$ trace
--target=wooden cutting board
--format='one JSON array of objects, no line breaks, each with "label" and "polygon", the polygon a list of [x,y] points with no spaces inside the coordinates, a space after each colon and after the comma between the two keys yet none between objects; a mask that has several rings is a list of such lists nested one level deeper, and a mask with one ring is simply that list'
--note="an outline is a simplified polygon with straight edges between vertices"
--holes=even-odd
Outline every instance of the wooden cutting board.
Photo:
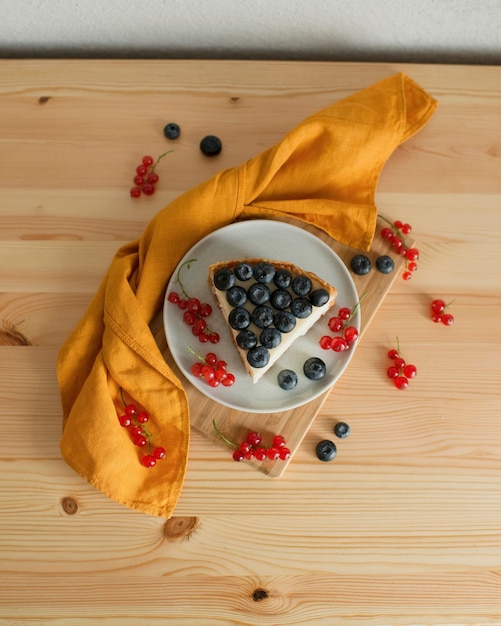
[{"label": "wooden cutting board", "polygon": [[[152,328],[159,346],[167,362],[183,382],[187,393],[192,427],[217,445],[227,449],[229,460],[233,450],[216,432],[213,423],[215,421],[219,429],[230,441],[239,442],[244,440],[248,432],[257,431],[261,433],[264,442],[269,442],[276,433],[283,435],[291,452],[289,460],[244,461],[272,478],[281,476],[298,448],[316,416],[330,393],[335,393],[335,386],[317,398],[308,403],[290,410],[271,414],[243,412],[222,405],[207,397],[199,390],[181,373],[170,353],[166,342],[161,313],[155,318]],[[364,333],[395,280],[402,280],[402,274],[405,268],[405,259],[393,251],[390,244],[381,237],[380,230],[387,225],[383,218],[378,218],[377,229],[370,252],[366,255],[371,259],[373,267],[369,273],[364,276],[358,276],[350,271],[360,297],[367,292],[361,304],[361,331],[359,341],[363,340]],[[283,220],[307,230],[318,237],[333,249],[349,268],[351,259],[359,252],[339,243],[317,228],[289,218]],[[395,263],[395,271],[386,275],[376,270],[375,262],[378,257],[384,254],[391,256]],[[406,237],[407,246],[415,245],[413,239]]]}]

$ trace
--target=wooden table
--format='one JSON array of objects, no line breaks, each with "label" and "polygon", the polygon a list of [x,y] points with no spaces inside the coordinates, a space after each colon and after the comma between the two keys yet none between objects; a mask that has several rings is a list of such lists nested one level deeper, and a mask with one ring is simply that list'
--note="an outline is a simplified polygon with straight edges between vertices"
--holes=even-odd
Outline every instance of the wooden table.
[{"label": "wooden table", "polygon": [[[108,626],[270,624],[501,624],[501,351],[500,309],[501,229],[501,67],[283,62],[1,60],[0,65],[0,415],[2,434],[0,448],[0,625]],[[441,102],[429,125],[392,155],[379,182],[377,201],[381,213],[410,222],[421,252],[418,271],[410,282],[397,280],[370,325],[347,371],[336,385],[283,476],[274,480],[246,465],[232,463],[227,452],[193,432],[185,486],[174,517],[168,521],[123,508],[89,486],[62,461],[59,451],[61,412],[54,364],[59,346],[82,315],[118,246],[137,237],[154,214],[177,195],[223,168],[236,165],[278,141],[289,128],[323,106],[402,69]],[[128,197],[130,182],[137,161],[144,153],[158,154],[167,148],[162,126],[172,120],[182,125],[183,140],[161,170],[161,183],[154,197],[134,201]],[[387,353],[398,334],[404,354],[420,368],[407,391],[395,390],[385,376]],[[319,463],[313,450],[339,419],[350,423],[351,436],[339,443],[335,462]],[[449,328],[430,321],[429,306],[434,296],[454,301],[455,325]],[[220,135],[225,147],[219,158],[210,160],[198,153],[198,142],[206,134]]]}]

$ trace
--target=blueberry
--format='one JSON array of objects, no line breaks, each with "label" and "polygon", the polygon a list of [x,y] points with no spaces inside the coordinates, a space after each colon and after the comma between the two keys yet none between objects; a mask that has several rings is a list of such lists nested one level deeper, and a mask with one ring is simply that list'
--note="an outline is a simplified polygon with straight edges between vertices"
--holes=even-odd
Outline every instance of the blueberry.
[{"label": "blueberry", "polygon": [[215,287],[219,290],[227,290],[231,288],[235,283],[235,277],[232,271],[227,268],[222,268],[216,272],[213,279]]},{"label": "blueberry", "polygon": [[236,342],[239,347],[243,350],[248,350],[257,346],[257,337],[254,332],[247,329],[245,330],[241,330],[236,337]]},{"label": "blueberry", "polygon": [[246,281],[252,278],[253,274],[253,269],[250,264],[243,262],[239,262],[241,263],[236,264],[234,268],[234,272],[237,279],[242,281]]},{"label": "blueberry", "polygon": [[237,307],[241,307],[245,303],[247,299],[247,295],[245,289],[239,286],[232,286],[226,293],[226,298],[228,303],[232,306]]},{"label": "blueberry", "polygon": [[260,283],[267,284],[273,281],[275,273],[275,268],[271,264],[264,262],[255,265],[253,274],[256,281]]},{"label": "blueberry", "polygon": [[257,306],[252,313],[252,321],[257,327],[262,329],[268,327],[272,325],[274,320],[274,315],[273,311],[270,307],[264,306]]},{"label": "blueberry", "polygon": [[309,277],[305,275],[299,275],[294,278],[291,285],[293,290],[296,295],[301,296],[307,296],[310,292],[312,288],[312,283]]},{"label": "blueberry", "polygon": [[274,325],[280,332],[285,333],[291,332],[294,328],[296,324],[296,319],[293,314],[289,311],[280,311],[275,314],[274,321]]},{"label": "blueberry", "polygon": [[324,305],[328,302],[329,298],[329,294],[327,290],[322,288],[320,288],[315,290],[310,294],[309,298],[312,305],[316,307],[320,307]]},{"label": "blueberry", "polygon": [[291,306],[291,311],[296,317],[300,319],[304,319],[310,316],[312,312],[312,305],[308,298],[302,297],[298,297],[293,300]]},{"label": "blueberry", "polygon": [[349,436],[350,432],[350,428],[348,424],[344,422],[339,422],[335,425],[334,429],[334,433],[337,437],[341,438],[345,438]]},{"label": "blueberry", "polygon": [[290,272],[285,269],[281,269],[276,272],[273,280],[276,286],[281,289],[287,289],[290,285],[292,281],[292,276]]},{"label": "blueberry", "polygon": [[268,287],[265,284],[255,283],[248,288],[247,292],[247,296],[251,303],[255,305],[262,305],[270,300],[270,292]]},{"label": "blueberry", "polygon": [[394,262],[392,258],[386,255],[381,255],[376,261],[376,266],[379,271],[384,274],[388,274],[392,272],[394,268]]},{"label": "blueberry", "polygon": [[322,440],[317,444],[316,449],[316,454],[318,459],[322,461],[327,462],[332,461],[336,457],[337,451],[336,445],[332,441],[328,440]]},{"label": "blueberry", "polygon": [[272,292],[270,300],[272,305],[275,309],[282,310],[287,309],[290,305],[292,301],[292,297],[289,292],[285,289],[277,289]]},{"label": "blueberry", "polygon": [[326,374],[326,365],[320,358],[316,357],[311,357],[305,361],[303,368],[304,373],[307,378],[311,380],[319,380],[323,378]]},{"label": "blueberry", "polygon": [[370,259],[366,256],[362,254],[357,254],[359,255],[354,256],[351,261],[350,266],[353,272],[357,275],[364,275],[368,273],[371,269],[371,263]]},{"label": "blueberry", "polygon": [[176,123],[171,122],[166,125],[163,130],[165,137],[169,139],[177,139],[180,135],[181,131],[179,125]]},{"label": "blueberry", "polygon": [[280,387],[285,390],[290,390],[296,387],[298,381],[298,377],[295,371],[288,369],[280,371],[277,377],[278,383]]},{"label": "blueberry", "polygon": [[262,346],[258,346],[251,349],[247,352],[247,359],[250,365],[255,368],[260,368],[264,367],[269,363],[270,357],[269,351],[266,347]]},{"label": "blueberry", "polygon": [[246,308],[238,307],[233,309],[230,313],[228,317],[228,322],[231,327],[236,330],[241,330],[246,329],[250,325],[251,319],[250,313]]},{"label": "blueberry", "polygon": [[275,328],[265,328],[260,335],[260,341],[261,345],[269,349],[273,349],[279,346],[282,340],[282,334]]},{"label": "blueberry", "polygon": [[221,140],[217,137],[212,135],[208,135],[201,140],[200,145],[200,149],[204,155],[209,157],[214,156],[220,153],[222,149],[222,145]]}]

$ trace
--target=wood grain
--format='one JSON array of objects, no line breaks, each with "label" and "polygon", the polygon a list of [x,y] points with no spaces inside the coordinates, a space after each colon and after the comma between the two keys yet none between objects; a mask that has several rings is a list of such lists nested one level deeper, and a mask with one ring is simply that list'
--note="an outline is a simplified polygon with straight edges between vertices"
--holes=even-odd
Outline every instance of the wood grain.
[{"label": "wood grain", "polygon": [[[501,67],[294,62],[9,60],[0,62],[0,430],[0,626],[14,626],[272,625],[501,625],[501,430],[498,424],[501,369],[500,234]],[[425,129],[396,150],[381,174],[376,199],[380,213],[410,222],[421,253],[418,270],[409,283],[396,278],[372,316],[350,366],[319,408],[281,479],[273,480],[248,465],[232,463],[227,451],[193,429],[185,485],[173,519],[165,520],[125,509],[86,484],[60,458],[61,411],[54,364],[59,346],[83,314],[115,251],[125,242],[135,239],[158,210],[191,186],[262,151],[307,115],[354,91],[402,69],[439,100],[439,108]],[[160,172],[162,180],[155,196],[134,203],[128,196],[131,174],[144,153],[161,154],[167,147],[161,128],[170,120],[179,122],[184,134]],[[418,366],[418,375],[406,392],[397,392],[386,377],[387,351],[398,335],[404,355]],[[351,436],[339,442],[335,463],[318,463],[313,450],[340,419],[351,424]],[[448,329],[429,320],[429,302],[435,297],[454,300],[455,325]],[[197,143],[208,133],[221,136],[225,148],[216,160],[201,157]],[[209,418],[202,411],[193,422]]]}]

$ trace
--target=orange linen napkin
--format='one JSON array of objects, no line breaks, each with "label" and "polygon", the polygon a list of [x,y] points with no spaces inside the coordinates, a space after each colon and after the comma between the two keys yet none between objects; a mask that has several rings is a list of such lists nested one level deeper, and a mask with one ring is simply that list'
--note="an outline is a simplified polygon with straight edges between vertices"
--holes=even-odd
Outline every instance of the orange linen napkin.
[{"label": "orange linen napkin", "polygon": [[[190,425],[187,398],[182,384],[167,365],[148,326],[162,306],[167,283],[178,261],[194,244],[209,233],[238,219],[289,215],[319,227],[344,244],[366,251],[370,248],[378,215],[374,200],[378,176],[393,151],[427,122],[438,103],[401,72],[348,97],[307,118],[273,147],[240,166],[222,172],[175,200],[156,215],[139,239],[119,249],[85,315],[59,351],[57,369],[63,409],[63,432],[60,446],[64,460],[98,490],[122,504],[149,514],[171,517],[183,485],[188,456]],[[117,417],[125,412],[120,390],[125,400],[150,413],[149,429],[153,444],[165,447],[167,457],[148,470],[140,464],[141,450],[131,442],[127,429],[121,427]]]}]

